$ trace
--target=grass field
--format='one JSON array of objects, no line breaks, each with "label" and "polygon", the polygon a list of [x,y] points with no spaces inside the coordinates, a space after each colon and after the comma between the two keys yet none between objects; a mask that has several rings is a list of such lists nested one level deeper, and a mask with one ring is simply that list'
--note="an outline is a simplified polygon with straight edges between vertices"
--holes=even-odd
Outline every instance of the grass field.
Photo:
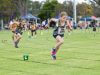
[{"label": "grass field", "polygon": [[[64,43],[61,48],[57,55],[57,60],[55,61],[52,60],[50,55],[50,51],[52,47],[53,47],[55,43],[55,39],[52,36],[52,30],[44,30],[43,33],[43,35],[40,35],[40,31],[38,31],[38,34],[36,38],[35,37],[31,38],[28,38],[28,32],[24,32],[21,41],[19,45],[20,48],[17,49],[13,47],[13,43],[11,39],[11,37],[12,33],[9,31],[0,31],[0,75],[100,75],[100,32],[97,32],[95,38],[92,31],[90,30],[75,30],[70,34],[72,35],[68,35],[68,33],[65,33]],[[23,61],[23,55],[26,53],[30,54],[29,55],[29,60],[27,61]],[[7,40],[6,42],[2,42],[2,40]]]}]

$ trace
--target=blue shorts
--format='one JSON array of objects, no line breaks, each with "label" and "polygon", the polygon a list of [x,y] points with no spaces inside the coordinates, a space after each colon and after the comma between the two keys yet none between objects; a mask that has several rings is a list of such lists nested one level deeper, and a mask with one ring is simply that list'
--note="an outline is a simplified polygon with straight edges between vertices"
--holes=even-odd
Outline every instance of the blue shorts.
[{"label": "blue shorts", "polygon": [[18,33],[22,35],[24,33],[16,29],[15,33],[18,34]]}]

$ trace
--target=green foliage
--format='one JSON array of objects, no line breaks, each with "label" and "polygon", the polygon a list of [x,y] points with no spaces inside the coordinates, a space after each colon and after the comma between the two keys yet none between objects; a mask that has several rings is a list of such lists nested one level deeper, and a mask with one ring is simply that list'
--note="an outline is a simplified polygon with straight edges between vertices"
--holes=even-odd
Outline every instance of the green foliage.
[{"label": "green foliage", "polygon": [[0,19],[4,19],[5,23],[6,22],[11,18],[9,17],[13,15],[14,12],[15,14],[16,9],[15,5],[11,2],[14,0],[0,0]]},{"label": "green foliage", "polygon": [[92,16],[93,14],[93,9],[91,5],[84,3],[80,4],[78,4],[77,7],[77,11],[79,16]]},{"label": "green foliage", "polygon": [[11,5],[11,1],[13,0],[0,0],[0,4],[1,2],[0,7],[0,13],[4,14],[5,15],[10,15],[13,5],[12,3]]},{"label": "green foliage", "polygon": [[73,16],[73,9],[72,11],[73,7],[73,3],[70,1],[64,1],[62,5],[60,2],[59,4],[57,0],[47,0],[40,12],[39,16],[42,20],[53,17],[58,16],[61,11],[63,11],[67,12],[69,16]]},{"label": "green foliage", "polygon": [[31,13],[35,16],[37,16],[39,14],[41,6],[43,6],[41,5],[43,4],[38,1],[32,1],[28,4],[29,8],[28,6],[29,10],[28,8],[29,13]]},{"label": "green foliage", "polygon": [[[37,1],[34,1],[34,2],[30,0],[0,0],[0,19],[2,18],[7,21],[8,21],[10,17],[14,15],[15,17],[22,16],[26,15],[27,13],[31,13],[36,16],[38,15],[42,20],[57,16],[58,16],[61,11],[65,11],[67,12],[69,16],[73,16],[73,3],[70,1],[65,1],[61,4],[60,2],[59,4],[57,0],[45,0],[47,1],[43,4]],[[100,6],[100,0],[93,0],[99,5],[96,7],[91,4],[92,5],[84,3],[80,4],[77,5],[77,12],[78,14],[76,15],[81,16],[89,16],[93,15],[100,16],[99,10],[100,12],[99,4]]]},{"label": "green foliage", "polygon": [[42,9],[41,10],[39,15],[38,15],[42,20],[56,16],[55,15],[56,9],[59,4],[57,0],[53,0],[55,1],[49,1],[51,2],[48,1],[44,4]]}]

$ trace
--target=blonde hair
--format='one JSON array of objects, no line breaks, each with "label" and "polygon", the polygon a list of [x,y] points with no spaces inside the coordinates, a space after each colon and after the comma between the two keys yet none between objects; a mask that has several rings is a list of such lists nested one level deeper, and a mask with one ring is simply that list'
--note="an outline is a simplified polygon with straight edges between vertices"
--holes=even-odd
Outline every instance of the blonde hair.
[{"label": "blonde hair", "polygon": [[60,15],[60,17],[65,16],[67,16],[67,13],[65,12],[61,12]]},{"label": "blonde hair", "polygon": [[[67,16],[67,13],[65,12],[61,12],[60,15],[60,17]],[[59,19],[57,26],[61,26],[60,21]]]}]

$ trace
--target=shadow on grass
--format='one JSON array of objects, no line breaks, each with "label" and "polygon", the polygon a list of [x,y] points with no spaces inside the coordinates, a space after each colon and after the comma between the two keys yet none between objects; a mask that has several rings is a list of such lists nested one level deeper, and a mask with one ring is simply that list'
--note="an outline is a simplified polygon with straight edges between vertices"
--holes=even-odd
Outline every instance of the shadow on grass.
[{"label": "shadow on grass", "polygon": [[[56,64],[56,63],[47,63],[47,62],[40,62],[40,61],[25,61],[20,59],[15,59],[15,58],[8,58],[8,57],[3,57],[3,58],[9,59],[9,60],[14,60],[15,61],[31,62],[31,63],[36,63],[36,64],[43,64],[43,65],[53,65],[53,66],[61,67],[62,65],[59,64]],[[79,69],[87,69],[87,70],[97,70],[97,69],[95,69],[95,67],[81,67],[81,66],[74,66],[72,65],[72,66],[69,66],[69,65],[65,67],[68,67],[68,68],[79,68]],[[77,58],[67,58],[67,59],[77,59]],[[22,72],[22,71],[18,71],[18,72]],[[97,60],[97,61],[100,61],[100,60]],[[85,59],[88,60],[88,59]],[[79,59],[79,58],[78,58]],[[81,59],[81,58],[80,59]],[[64,65],[64,64],[63,64]]]},{"label": "shadow on grass", "polygon": [[[43,62],[37,61],[31,61],[27,60],[25,61],[21,59],[10,58],[6,57],[1,57],[3,58],[11,60],[18,61],[29,62],[38,64],[51,65],[60,66],[60,65],[52,63]],[[55,61],[54,59],[53,61]]]}]

